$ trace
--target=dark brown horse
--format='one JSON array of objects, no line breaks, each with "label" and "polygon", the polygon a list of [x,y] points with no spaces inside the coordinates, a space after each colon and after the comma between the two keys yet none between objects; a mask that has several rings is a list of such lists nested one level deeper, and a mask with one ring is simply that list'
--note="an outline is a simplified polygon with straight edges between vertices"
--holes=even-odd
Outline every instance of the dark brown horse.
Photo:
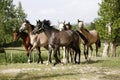
[{"label": "dark brown horse", "polygon": [[86,54],[85,58],[88,59],[88,56],[89,48],[92,50],[91,53],[91,57],[92,55],[92,51],[93,51],[92,44],[94,44],[95,42],[96,48],[96,55],[97,57],[98,49],[101,45],[100,38],[98,32],[95,30],[88,31],[84,26],[83,21],[78,20],[78,26],[80,29],[80,30],[85,37],[87,38],[88,42],[86,45],[87,49],[85,50],[84,51],[85,56]]},{"label": "dark brown horse", "polygon": [[[54,55],[55,61],[54,65],[56,65],[56,64],[61,62],[57,55],[57,51],[59,48],[59,47],[63,46],[61,47],[65,46],[67,48],[71,48],[75,51],[75,55],[74,59],[75,63],[80,63],[80,55],[81,53],[79,43],[80,45],[80,38],[78,33],[74,31],[70,30],[64,31],[60,31],[56,29],[52,26],[50,26],[50,21],[48,20],[44,20],[42,23],[42,26],[40,26],[41,23],[38,22],[36,27],[37,27],[41,28],[39,30],[39,32],[45,32],[46,36],[47,35],[49,42],[49,46],[51,46],[52,47],[54,51]],[[78,53],[78,62],[76,59]]]},{"label": "dark brown horse", "polygon": [[[70,22],[67,23],[66,25],[65,22],[63,23],[61,22],[61,23],[59,23],[59,29],[63,31],[63,30],[71,30],[72,29],[72,25],[70,24]],[[76,31],[80,35],[80,40],[83,44],[86,44],[88,41],[84,35],[82,35],[82,33],[78,31]],[[67,51],[70,55],[71,56],[71,61],[73,62],[74,60],[73,60],[73,54],[74,54],[74,51],[71,48],[68,48],[68,50]],[[69,59],[69,56],[68,59]],[[64,51],[65,52],[65,51]],[[65,53],[64,54],[65,54]]]},{"label": "dark brown horse", "polygon": [[[67,49],[65,47],[63,47],[63,61],[64,63],[67,63],[67,62],[69,63],[70,60],[72,63],[74,62],[73,56],[75,56],[73,55],[74,53],[74,51],[71,48],[67,48]],[[59,22],[59,24],[58,26],[60,31],[71,30],[72,27],[69,21],[68,24],[65,24],[65,21],[64,22]],[[69,57],[71,57],[69,58]],[[70,59],[71,58],[71,60]],[[70,55],[70,56],[69,55]]]},{"label": "dark brown horse", "polygon": [[[27,52],[27,57],[29,57],[29,52],[32,47],[31,43],[30,42],[30,38],[28,34],[29,33],[23,32],[19,32],[19,30],[14,30],[13,32],[13,36],[14,40],[12,41],[17,41],[20,37],[23,41],[23,44]],[[38,53],[40,53],[40,47],[35,48],[37,49]],[[40,57],[40,54],[37,55]],[[41,63],[43,63],[42,60]],[[28,61],[29,63],[29,58]],[[39,64],[39,59],[38,62]]]}]

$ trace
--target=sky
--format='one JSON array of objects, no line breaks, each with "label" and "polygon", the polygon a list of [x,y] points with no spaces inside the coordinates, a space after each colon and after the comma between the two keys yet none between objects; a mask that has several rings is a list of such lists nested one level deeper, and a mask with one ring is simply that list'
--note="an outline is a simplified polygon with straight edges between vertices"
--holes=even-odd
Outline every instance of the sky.
[{"label": "sky", "polygon": [[43,20],[45,19],[50,20],[53,25],[57,25],[59,21],[60,22],[64,22],[64,20],[67,24],[67,22],[71,22],[72,24],[76,24],[78,19],[82,20],[86,23],[90,23],[91,22],[96,18],[98,17],[98,10],[99,8],[98,3],[102,2],[100,1],[102,0],[13,0],[13,3],[17,6],[19,1],[20,3],[21,1],[24,12],[27,14],[27,19],[33,24],[37,23],[36,22],[36,20]]}]

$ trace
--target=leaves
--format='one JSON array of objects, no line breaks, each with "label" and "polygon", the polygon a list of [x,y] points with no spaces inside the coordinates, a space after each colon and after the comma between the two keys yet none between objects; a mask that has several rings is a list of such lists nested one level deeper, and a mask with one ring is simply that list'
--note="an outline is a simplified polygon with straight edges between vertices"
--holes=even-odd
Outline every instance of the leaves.
[{"label": "leaves", "polygon": [[[118,31],[116,34],[116,29],[120,27],[120,0],[102,0],[101,4],[99,4],[100,8],[98,13],[99,17],[99,18],[95,20],[96,29],[100,32],[100,36],[104,39],[111,40],[109,41],[114,41],[116,36],[120,35],[120,34]],[[109,24],[107,23],[112,23],[111,28],[112,26],[112,31],[111,35],[108,35],[108,30],[107,32],[106,24]]]},{"label": "leaves", "polygon": [[8,43],[12,41],[12,32],[13,28],[20,27],[20,26],[22,22],[26,17],[26,15],[23,10],[22,7],[21,3],[19,1],[19,4],[17,8],[13,3],[13,0],[0,0],[0,34],[1,32],[0,40],[0,44]]}]

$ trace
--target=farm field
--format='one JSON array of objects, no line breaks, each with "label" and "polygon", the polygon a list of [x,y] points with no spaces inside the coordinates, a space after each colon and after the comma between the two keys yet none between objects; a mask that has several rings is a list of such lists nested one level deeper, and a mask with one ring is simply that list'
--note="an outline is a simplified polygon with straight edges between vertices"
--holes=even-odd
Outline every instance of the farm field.
[{"label": "farm field", "polygon": [[[93,57],[91,61],[89,63],[85,61],[84,57],[82,54],[81,64],[71,64],[73,63],[65,64],[59,64],[55,66],[53,66],[53,64],[46,65],[46,61],[44,61],[44,64],[37,64],[36,62],[34,63],[29,64],[26,62],[19,62],[21,63],[14,62],[14,60],[13,58],[13,62],[5,64],[5,62],[0,65],[0,80],[120,80],[120,57],[111,58],[113,57],[108,58],[96,57],[98,58]],[[5,51],[8,53],[6,54],[10,53],[17,54],[19,51],[18,52],[14,50],[11,52],[9,49]],[[25,54],[24,48],[20,48],[21,49],[24,50],[20,52],[23,52]],[[43,48],[43,53],[47,53]],[[119,53],[119,49],[118,48],[117,53]],[[13,48],[15,49],[19,49],[19,48]],[[99,52],[100,54],[101,50],[101,48]],[[42,53],[42,56],[44,56],[47,54],[43,55]],[[23,55],[25,56],[27,55]]]}]

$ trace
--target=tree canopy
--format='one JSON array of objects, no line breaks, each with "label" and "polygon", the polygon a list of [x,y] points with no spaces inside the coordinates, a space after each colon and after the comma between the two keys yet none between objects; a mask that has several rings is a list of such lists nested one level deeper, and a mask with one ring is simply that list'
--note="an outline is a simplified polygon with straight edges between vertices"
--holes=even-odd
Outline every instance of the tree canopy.
[{"label": "tree canopy", "polygon": [[[98,12],[99,18],[98,17],[95,21],[96,28],[99,32],[102,39],[107,40],[114,41],[118,42],[120,38],[120,30],[119,32],[120,28],[120,0],[102,0],[102,1],[99,5],[100,8]],[[111,23],[111,29],[112,27],[111,31],[112,29],[111,34],[112,35],[108,35],[108,30],[107,32],[106,24],[109,24],[107,23]]]},{"label": "tree canopy", "polygon": [[13,38],[12,33],[13,35],[12,30],[15,28],[20,27],[20,26],[22,22],[26,17],[26,14],[25,14],[21,4],[21,3],[20,1],[18,6],[16,6],[13,4],[13,0],[0,0],[0,34],[1,32],[0,39],[0,45],[2,45],[10,42],[13,41],[12,38],[13,40],[12,36]]}]

